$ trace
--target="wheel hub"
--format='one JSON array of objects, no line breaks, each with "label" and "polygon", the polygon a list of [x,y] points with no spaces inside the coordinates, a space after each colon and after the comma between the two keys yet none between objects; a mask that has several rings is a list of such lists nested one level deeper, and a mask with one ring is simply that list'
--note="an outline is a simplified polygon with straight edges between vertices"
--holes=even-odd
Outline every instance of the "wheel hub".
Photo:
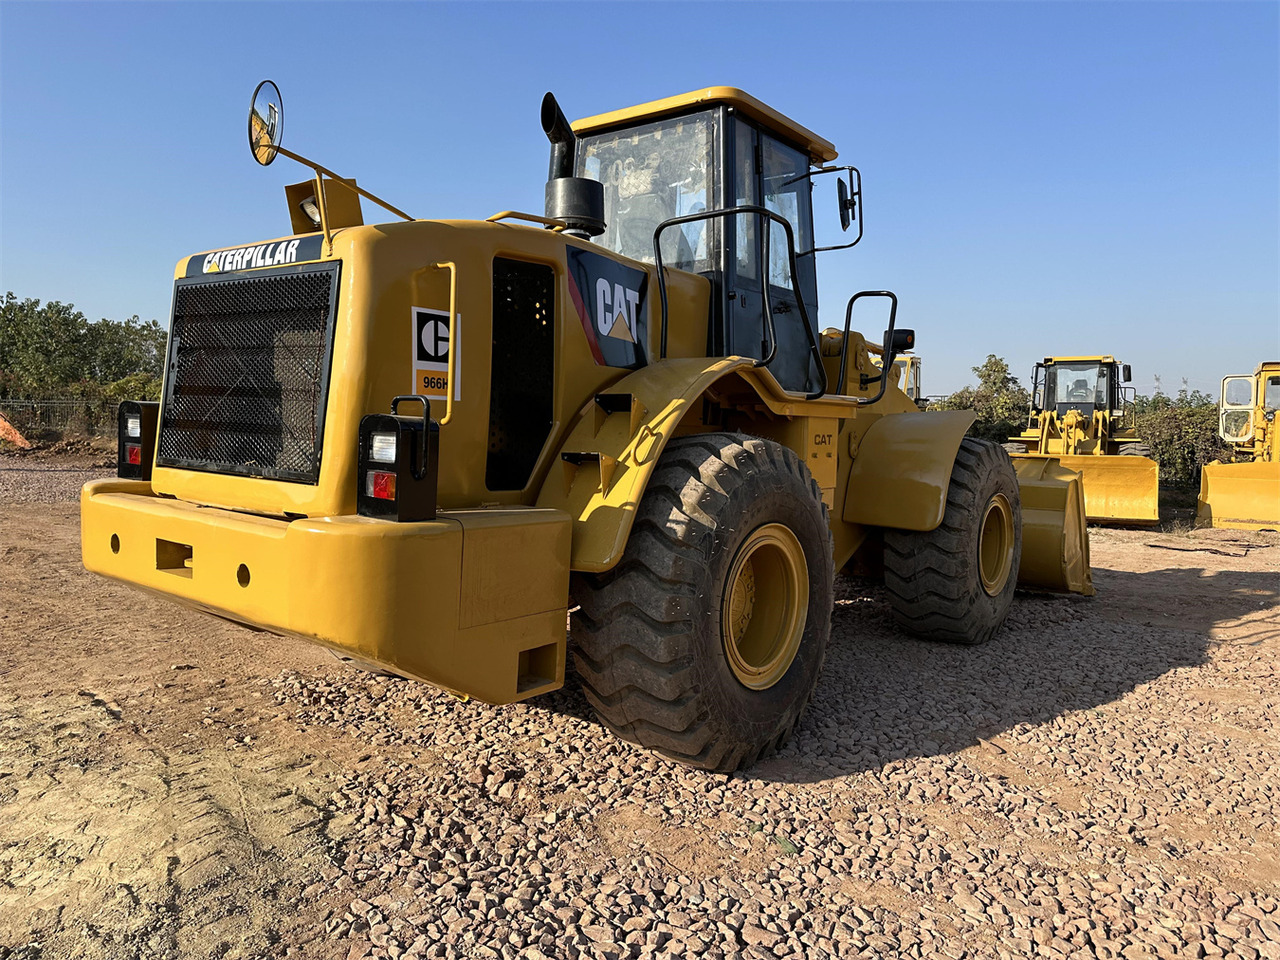
[{"label": "wheel hub", "polygon": [[749,689],[763,690],[777,683],[789,669],[799,648],[807,617],[808,597],[808,571],[803,549],[793,532],[782,524],[767,524],[752,532],[741,546],[730,567],[721,611],[722,637],[727,660],[736,678]]},{"label": "wheel hub", "polygon": [[1012,572],[1014,546],[1013,511],[1008,499],[1002,494],[996,494],[988,501],[980,529],[978,551],[978,567],[983,590],[992,597],[1000,594],[1005,587]]}]

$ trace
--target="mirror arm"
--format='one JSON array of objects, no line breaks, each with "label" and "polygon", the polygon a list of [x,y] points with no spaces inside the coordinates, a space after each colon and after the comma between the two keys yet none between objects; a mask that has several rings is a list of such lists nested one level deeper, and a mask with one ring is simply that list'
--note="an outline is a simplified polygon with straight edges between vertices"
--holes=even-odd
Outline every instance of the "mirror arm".
[{"label": "mirror arm", "polygon": [[325,247],[329,255],[332,255],[332,238],[328,227],[327,204],[325,197],[323,179],[318,169],[315,173],[315,188],[318,208],[321,220],[321,228],[325,243]]},{"label": "mirror arm", "polygon": [[[317,174],[317,180],[321,174],[341,182],[361,196],[377,204],[385,209],[407,221],[412,221],[416,219],[362,188],[353,182],[314,162],[281,146],[276,146],[275,151],[313,169]],[[322,220],[323,218],[323,191],[317,198],[322,207]]]},{"label": "mirror arm", "polygon": [[[848,243],[813,248],[795,255],[799,257],[813,255],[819,252],[827,252],[847,249],[857,244],[863,238],[864,230],[862,211],[861,175],[859,169],[851,165],[819,167],[784,181],[782,185],[786,186],[806,179],[812,183],[813,178],[825,174],[849,171],[851,211],[857,224],[857,235]],[[856,184],[853,178],[856,173]]]}]

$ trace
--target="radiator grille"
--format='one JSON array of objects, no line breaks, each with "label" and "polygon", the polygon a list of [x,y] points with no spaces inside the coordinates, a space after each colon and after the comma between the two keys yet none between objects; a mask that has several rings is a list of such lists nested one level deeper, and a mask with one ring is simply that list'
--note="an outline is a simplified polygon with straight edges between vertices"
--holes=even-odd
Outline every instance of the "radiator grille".
[{"label": "radiator grille", "polygon": [[329,375],[338,272],[336,263],[245,278],[177,283],[169,358],[157,453],[158,464],[213,472],[317,483],[320,466],[325,401]]}]

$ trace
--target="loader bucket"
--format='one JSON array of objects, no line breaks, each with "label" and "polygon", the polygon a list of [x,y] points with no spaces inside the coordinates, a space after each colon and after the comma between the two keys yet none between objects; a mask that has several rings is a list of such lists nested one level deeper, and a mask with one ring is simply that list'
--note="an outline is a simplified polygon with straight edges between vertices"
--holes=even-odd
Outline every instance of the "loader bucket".
[{"label": "loader bucket", "polygon": [[1063,467],[1082,474],[1087,519],[1091,522],[1148,525],[1158,524],[1158,464],[1148,457],[1108,455],[1104,456],[1062,456],[1057,458]]},{"label": "loader bucket", "polygon": [[1234,463],[1215,462],[1202,467],[1200,492],[1197,503],[1196,525],[1203,526],[1258,530],[1266,529],[1280,530],[1280,463],[1261,461]]},{"label": "loader bucket", "polygon": [[1022,556],[1018,576],[1019,586],[1045,590],[1093,595],[1084,496],[1081,478],[1077,472],[1063,468],[1055,458],[1013,457],[1020,492],[1022,515]]}]

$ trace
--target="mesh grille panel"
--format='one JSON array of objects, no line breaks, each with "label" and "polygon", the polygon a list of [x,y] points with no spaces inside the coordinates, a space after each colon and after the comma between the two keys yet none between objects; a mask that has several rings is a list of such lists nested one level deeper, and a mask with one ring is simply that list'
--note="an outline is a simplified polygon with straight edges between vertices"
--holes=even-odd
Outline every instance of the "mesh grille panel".
[{"label": "mesh grille panel", "polygon": [[496,257],[493,263],[493,338],[488,452],[486,464],[486,487],[490,490],[520,490],[526,486],[551,429],[553,416],[555,284],[553,267]]},{"label": "mesh grille panel", "polygon": [[325,266],[245,279],[179,284],[176,291],[169,367],[157,451],[158,463],[208,471],[316,482],[319,472],[325,395],[327,388],[337,267]]}]

